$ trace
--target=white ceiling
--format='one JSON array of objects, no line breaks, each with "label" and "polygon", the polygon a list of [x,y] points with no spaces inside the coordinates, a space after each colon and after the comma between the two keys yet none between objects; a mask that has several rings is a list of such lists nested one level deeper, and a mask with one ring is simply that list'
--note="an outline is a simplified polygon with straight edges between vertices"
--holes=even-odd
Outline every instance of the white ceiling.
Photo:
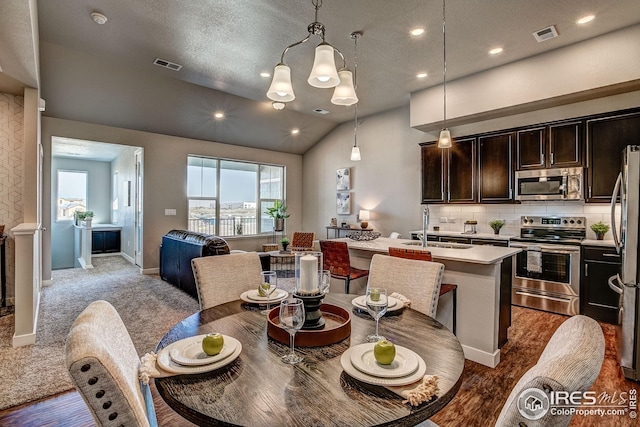
[{"label": "white ceiling", "polygon": [[[339,123],[353,119],[353,107],[340,107],[330,104],[331,90],[311,88],[306,82],[318,37],[288,51],[284,61],[291,66],[297,98],[282,112],[273,111],[265,94],[271,79],[259,77],[261,72],[272,72],[286,46],[304,38],[315,14],[311,0],[206,0],[195,1],[147,0],[125,1],[99,0],[38,0],[42,95],[47,101],[47,114],[62,118],[302,154]],[[326,26],[326,40],[345,54],[349,68],[354,68],[354,42],[349,36],[354,30],[365,32],[358,42],[358,112],[361,117],[408,105],[409,93],[443,83],[442,2],[420,0],[324,0],[317,19]],[[640,23],[640,0],[450,0],[446,2],[447,77],[449,81]],[[17,54],[0,45],[0,65],[10,77],[24,81],[22,72],[7,62]],[[554,24],[560,36],[539,44],[531,33]],[[183,65],[182,71],[176,72],[151,65],[156,56]],[[96,25],[89,15],[96,10],[109,18],[105,25]],[[576,19],[591,12],[597,18],[587,25],[577,26]],[[215,110],[226,111],[226,121],[216,122],[209,115]],[[426,28],[424,36],[411,38],[409,29],[419,26]],[[497,45],[505,48],[503,53],[492,57],[486,52]],[[8,21],[18,31],[10,15],[0,19],[0,29]],[[301,134],[293,138],[288,132],[293,127],[300,127]],[[318,107],[331,112],[323,117],[312,111]],[[421,70],[429,74],[424,80],[414,77]],[[129,105],[125,112],[116,105]],[[205,110],[209,116],[198,117]]]}]

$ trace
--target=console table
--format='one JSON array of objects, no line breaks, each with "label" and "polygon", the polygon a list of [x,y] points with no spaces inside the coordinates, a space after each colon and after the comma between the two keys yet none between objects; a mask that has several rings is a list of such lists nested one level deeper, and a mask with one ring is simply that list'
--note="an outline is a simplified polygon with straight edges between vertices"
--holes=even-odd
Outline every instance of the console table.
[{"label": "console table", "polygon": [[373,229],[371,228],[361,229],[363,228],[338,227],[340,226],[326,226],[327,234],[327,239],[329,239],[329,234],[330,230],[334,230],[334,237],[336,238],[340,238],[340,231],[359,232],[369,231],[373,231]]}]

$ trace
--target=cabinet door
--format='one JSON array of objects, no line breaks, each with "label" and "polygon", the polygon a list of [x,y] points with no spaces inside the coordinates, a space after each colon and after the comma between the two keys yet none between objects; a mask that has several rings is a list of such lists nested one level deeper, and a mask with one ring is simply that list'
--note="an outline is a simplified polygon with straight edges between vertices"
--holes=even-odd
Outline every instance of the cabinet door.
[{"label": "cabinet door", "polygon": [[620,272],[620,264],[610,263],[595,261],[585,260],[583,264],[583,282],[581,288],[581,305],[583,314],[591,317],[597,320],[612,323],[617,323],[618,309],[620,295],[610,289],[608,282],[608,278]]},{"label": "cabinet door", "polygon": [[477,201],[476,192],[477,181],[476,180],[476,141],[474,137],[469,139],[453,140],[452,147],[448,150],[448,192],[447,196],[449,203],[473,203]]},{"label": "cabinet door", "polygon": [[113,252],[121,252],[121,247],[120,231],[105,231],[104,234],[104,252],[110,253]]},{"label": "cabinet door", "polygon": [[513,201],[512,192],[512,182],[514,178],[513,163],[513,133],[508,133],[497,135],[478,137],[479,154],[479,203],[503,203]]},{"label": "cabinet door", "polygon": [[421,203],[441,203],[445,202],[444,174],[445,168],[445,150],[438,148],[436,143],[421,144],[422,190],[422,199]]},{"label": "cabinet door", "polygon": [[621,169],[622,150],[628,145],[637,145],[640,140],[640,113],[627,114],[587,121],[587,149],[588,153],[587,194],[587,202],[610,202],[611,196],[616,179]]},{"label": "cabinet door", "polygon": [[582,128],[582,122],[571,122],[549,126],[549,139],[548,162],[550,167],[578,167],[583,165],[582,158],[581,136]]},{"label": "cabinet door", "polygon": [[91,249],[92,254],[96,254],[105,252],[104,251],[105,243],[105,233],[102,231],[92,231],[92,251]]},{"label": "cabinet door", "polygon": [[531,129],[519,130],[517,133],[517,145],[516,149],[517,165],[518,170],[536,169],[545,168],[545,147],[546,143],[545,132],[546,127],[540,127]]}]

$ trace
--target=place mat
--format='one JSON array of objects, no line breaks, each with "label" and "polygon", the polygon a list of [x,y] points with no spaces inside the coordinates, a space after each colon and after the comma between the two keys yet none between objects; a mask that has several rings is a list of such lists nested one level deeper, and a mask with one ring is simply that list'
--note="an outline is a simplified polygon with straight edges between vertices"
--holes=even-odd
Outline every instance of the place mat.
[{"label": "place mat", "polygon": [[415,383],[423,378],[426,372],[426,365],[423,359],[418,354],[418,368],[411,374],[402,377],[392,378],[384,378],[367,374],[357,369],[351,362],[351,354],[354,350],[354,347],[350,347],[341,355],[341,364],[344,371],[350,376],[358,380],[368,384],[387,386],[405,386]]}]

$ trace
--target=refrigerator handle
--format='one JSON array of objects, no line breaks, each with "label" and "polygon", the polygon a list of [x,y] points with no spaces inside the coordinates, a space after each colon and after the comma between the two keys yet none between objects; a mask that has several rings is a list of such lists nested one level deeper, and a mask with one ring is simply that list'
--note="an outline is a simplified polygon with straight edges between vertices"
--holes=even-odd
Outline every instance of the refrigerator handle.
[{"label": "refrigerator handle", "polygon": [[619,254],[621,249],[621,243],[618,237],[617,230],[615,214],[616,206],[616,199],[620,190],[621,183],[622,177],[622,173],[619,173],[614,188],[611,199],[611,225],[613,238],[617,253]]},{"label": "refrigerator handle", "polygon": [[616,280],[619,284],[620,282],[620,278],[618,274],[615,275],[610,277],[608,280],[609,287],[615,292],[622,296],[624,290],[620,287],[614,284],[613,281]]}]

